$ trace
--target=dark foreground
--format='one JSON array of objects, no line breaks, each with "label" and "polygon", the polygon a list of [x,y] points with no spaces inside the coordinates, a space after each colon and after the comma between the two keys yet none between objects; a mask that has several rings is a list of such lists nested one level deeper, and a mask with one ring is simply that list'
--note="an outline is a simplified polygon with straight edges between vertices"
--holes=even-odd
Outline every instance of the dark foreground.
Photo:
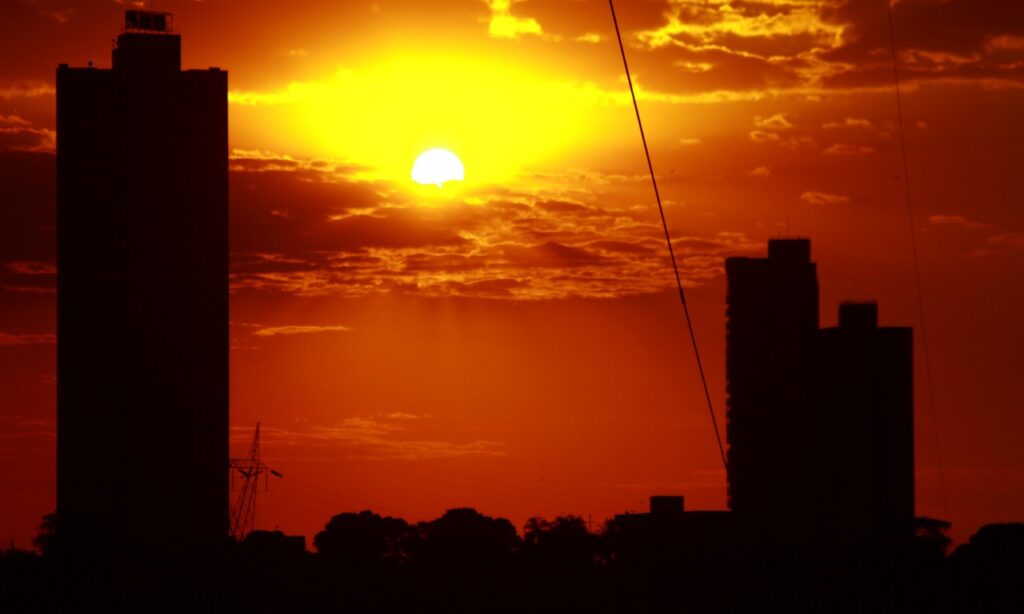
[{"label": "dark foreground", "polygon": [[666,525],[636,529],[636,522],[609,521],[600,533],[590,533],[581,518],[531,519],[521,537],[507,520],[487,517],[468,509],[456,509],[433,521],[415,524],[366,512],[336,515],[314,539],[315,554],[304,550],[302,541],[276,532],[253,532],[242,543],[226,543],[222,550],[202,556],[155,557],[125,550],[115,552],[99,542],[71,544],[46,527],[36,544],[44,554],[10,550],[0,555],[0,611],[182,611],[297,612],[641,612],[654,608],[685,612],[1018,612],[1024,607],[1024,524],[987,525],[967,542],[949,553],[948,524],[920,518],[913,539],[898,547],[872,548],[840,558],[767,548],[733,549],[687,544]]}]

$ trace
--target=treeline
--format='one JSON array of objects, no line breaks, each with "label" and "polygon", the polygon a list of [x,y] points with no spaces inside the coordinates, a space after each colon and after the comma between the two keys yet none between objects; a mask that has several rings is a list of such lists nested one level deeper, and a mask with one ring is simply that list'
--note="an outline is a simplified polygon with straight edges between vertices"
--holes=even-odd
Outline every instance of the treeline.
[{"label": "treeline", "polygon": [[43,552],[8,551],[0,556],[0,609],[7,611],[73,611],[101,609],[119,611],[362,612],[638,612],[654,608],[685,612],[1021,612],[1024,605],[1024,524],[990,524],[949,553],[948,523],[920,518],[911,540],[899,547],[876,548],[850,557],[825,559],[782,549],[758,548],[732,551],[726,545],[702,550],[669,529],[627,518],[610,521],[593,533],[579,516],[529,520],[520,534],[510,522],[465,508],[450,510],[435,520],[415,523],[366,511],[335,515],[314,538],[311,553],[297,540],[277,532],[257,531],[218,554],[166,560],[67,552],[53,533],[45,530],[37,543]]}]

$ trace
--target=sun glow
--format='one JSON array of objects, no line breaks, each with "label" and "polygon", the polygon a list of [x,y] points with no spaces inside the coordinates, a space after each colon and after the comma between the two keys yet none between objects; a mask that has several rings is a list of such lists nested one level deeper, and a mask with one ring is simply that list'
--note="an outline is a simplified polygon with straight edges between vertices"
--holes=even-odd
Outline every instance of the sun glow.
[{"label": "sun glow", "polygon": [[420,185],[436,185],[440,190],[445,182],[457,180],[461,181],[465,179],[464,167],[460,159],[453,152],[440,148],[432,148],[419,155],[413,165],[411,172],[411,179]]},{"label": "sun glow", "polygon": [[[458,152],[463,159],[472,160],[472,174],[457,189],[471,189],[486,184],[502,183],[553,159],[561,159],[577,142],[594,140],[594,126],[616,125],[595,113],[617,113],[592,85],[553,80],[514,63],[489,61],[484,57],[412,54],[394,55],[371,65],[343,69],[322,80],[297,82],[272,92],[256,93],[234,92],[233,121],[254,130],[263,146],[282,151],[301,151],[303,155],[350,161],[365,168],[364,178],[402,181],[414,191],[418,187],[409,180],[409,160],[430,147],[439,147]],[[457,186],[445,185],[445,192]]]}]

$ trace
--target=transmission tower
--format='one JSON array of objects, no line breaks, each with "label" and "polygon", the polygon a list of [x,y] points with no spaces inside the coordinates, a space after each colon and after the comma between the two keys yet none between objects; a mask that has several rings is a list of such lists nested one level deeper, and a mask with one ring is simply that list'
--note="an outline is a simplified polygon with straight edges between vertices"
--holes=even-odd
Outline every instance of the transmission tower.
[{"label": "transmission tower", "polygon": [[229,464],[232,491],[234,490],[235,474],[241,475],[242,484],[238,495],[230,511],[230,530],[231,536],[240,541],[253,530],[256,510],[256,501],[261,475],[264,483],[264,490],[269,490],[269,476],[282,477],[282,474],[268,467],[260,458],[260,423],[257,423],[248,458],[236,459],[230,459]]}]

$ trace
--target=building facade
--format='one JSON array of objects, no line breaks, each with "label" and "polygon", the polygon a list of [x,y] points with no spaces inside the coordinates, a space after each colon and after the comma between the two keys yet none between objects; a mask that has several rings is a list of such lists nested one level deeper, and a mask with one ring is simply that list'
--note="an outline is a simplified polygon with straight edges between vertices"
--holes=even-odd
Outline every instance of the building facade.
[{"label": "building facade", "polygon": [[117,38],[111,69],[58,67],[57,74],[58,283],[58,517],[65,526],[102,538],[111,545],[164,552],[213,548],[225,540],[228,523],[228,254],[227,73],[218,69],[180,70],[180,37],[172,31],[169,14],[127,11],[125,30]]}]

